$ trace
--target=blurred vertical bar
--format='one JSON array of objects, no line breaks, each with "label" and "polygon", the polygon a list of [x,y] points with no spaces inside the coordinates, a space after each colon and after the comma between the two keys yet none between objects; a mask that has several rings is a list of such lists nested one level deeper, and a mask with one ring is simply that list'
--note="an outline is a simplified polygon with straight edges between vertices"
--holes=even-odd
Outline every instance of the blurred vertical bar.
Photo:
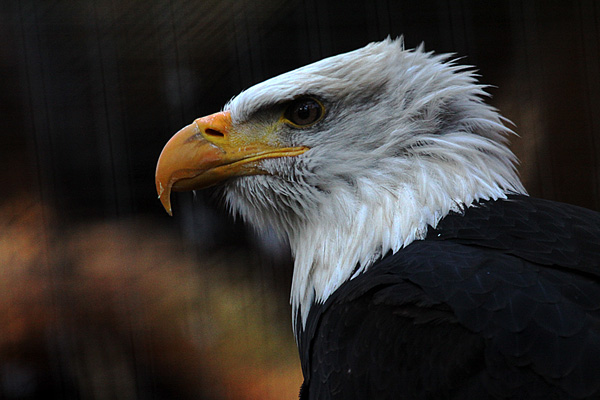
[{"label": "blurred vertical bar", "polygon": [[553,165],[548,165],[547,158],[550,150],[545,132],[549,130],[542,106],[544,99],[548,97],[547,88],[543,83],[544,75],[544,65],[537,61],[542,59],[541,48],[542,35],[538,26],[538,15],[535,8],[535,2],[529,2],[518,0],[510,0],[510,28],[517,44],[514,50],[514,56],[512,61],[514,76],[521,77],[519,84],[519,109],[525,110],[525,114],[521,119],[519,130],[523,135],[523,143],[526,148],[525,152],[530,154],[529,163],[521,168],[521,172],[524,183],[529,191],[543,197],[550,197],[554,192],[554,182],[552,178]]},{"label": "blurred vertical bar", "polygon": [[[92,101],[92,128],[95,136],[101,172],[99,185],[103,194],[106,217],[132,214],[133,209],[129,165],[129,147],[127,137],[128,133],[123,125],[123,112],[120,70],[123,66],[119,64],[123,58],[119,58],[117,36],[121,30],[119,25],[122,21],[116,8],[121,7],[110,0],[101,0],[84,3],[82,14],[88,19],[84,22],[87,53],[89,72],[90,97]],[[85,85],[84,81],[75,83]]]},{"label": "blurred vertical bar", "polygon": [[577,54],[583,61],[581,65],[582,69],[581,73],[584,77],[585,86],[585,94],[587,101],[583,106],[584,110],[583,114],[587,116],[590,131],[593,151],[591,152],[594,158],[593,164],[595,167],[592,172],[594,185],[593,188],[593,194],[595,209],[600,211],[600,135],[598,134],[600,131],[600,2],[593,0],[584,0],[577,2],[578,10],[578,16],[580,23],[576,25],[581,42],[581,54]]},{"label": "blurred vertical bar", "polygon": [[46,90],[47,84],[47,69],[46,60],[42,55],[42,26],[38,21],[40,13],[42,17],[47,6],[40,5],[35,1],[22,0],[11,4],[19,9],[15,13],[18,18],[18,32],[13,36],[19,41],[18,52],[19,56],[18,68],[20,72],[21,104],[24,110],[23,112],[25,129],[28,133],[27,141],[31,148],[29,152],[33,156],[31,160],[35,163],[34,167],[37,178],[37,189],[34,195],[38,195],[41,202],[50,205],[54,205],[52,201],[56,177],[56,171],[52,167],[54,163],[53,143],[49,128],[51,124],[50,117],[49,101]]}]

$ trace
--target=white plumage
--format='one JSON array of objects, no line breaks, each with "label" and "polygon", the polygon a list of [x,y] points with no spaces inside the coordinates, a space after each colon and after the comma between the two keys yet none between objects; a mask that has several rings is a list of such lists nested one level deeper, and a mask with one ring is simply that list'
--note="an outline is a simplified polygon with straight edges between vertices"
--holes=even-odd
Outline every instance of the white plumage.
[{"label": "white plumage", "polygon": [[[230,208],[258,228],[270,226],[289,240],[295,259],[291,298],[294,314],[299,312],[304,325],[313,301],[322,302],[343,283],[363,272],[375,261],[390,250],[395,252],[417,239],[422,239],[429,225],[434,227],[447,213],[471,206],[475,200],[505,198],[507,193],[526,193],[515,171],[516,159],[508,147],[506,137],[511,133],[495,110],[483,102],[485,86],[477,83],[474,72],[449,60],[449,56],[425,52],[422,46],[414,50],[404,50],[403,41],[389,39],[352,52],[328,58],[263,82],[241,93],[225,106],[236,129],[249,135],[276,130],[277,145],[310,147],[307,152],[298,156],[262,160],[259,167],[269,174],[232,179],[223,186],[224,194]],[[305,129],[295,129],[273,124],[272,107],[303,96],[311,96],[323,102],[325,114],[321,121]]]}]

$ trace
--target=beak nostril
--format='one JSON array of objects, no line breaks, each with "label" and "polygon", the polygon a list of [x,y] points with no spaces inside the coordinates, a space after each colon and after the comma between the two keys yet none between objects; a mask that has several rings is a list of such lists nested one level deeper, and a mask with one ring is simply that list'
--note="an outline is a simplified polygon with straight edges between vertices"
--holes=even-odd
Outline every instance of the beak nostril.
[{"label": "beak nostril", "polygon": [[221,138],[225,137],[225,134],[223,132],[213,129],[212,129],[208,128],[210,129],[205,129],[204,133],[209,136],[215,137],[219,137]]}]

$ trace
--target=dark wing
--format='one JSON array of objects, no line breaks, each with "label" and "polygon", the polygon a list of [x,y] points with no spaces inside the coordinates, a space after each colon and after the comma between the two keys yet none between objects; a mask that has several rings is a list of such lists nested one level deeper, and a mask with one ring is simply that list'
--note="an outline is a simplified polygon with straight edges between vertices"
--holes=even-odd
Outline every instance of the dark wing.
[{"label": "dark wing", "polygon": [[387,256],[363,274],[341,286],[324,304],[312,307],[305,331],[297,332],[305,382],[300,396],[307,399],[429,398],[587,398],[600,396],[600,214],[576,207],[513,195],[507,200],[484,202],[459,214],[448,215],[424,240],[414,242],[396,254]]}]

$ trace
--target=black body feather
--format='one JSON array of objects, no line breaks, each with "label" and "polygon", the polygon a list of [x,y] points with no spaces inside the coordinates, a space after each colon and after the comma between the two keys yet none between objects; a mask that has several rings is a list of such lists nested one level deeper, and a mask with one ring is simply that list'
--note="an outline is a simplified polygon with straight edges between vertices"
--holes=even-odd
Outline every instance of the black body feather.
[{"label": "black body feather", "polygon": [[529,399],[600,398],[600,213],[572,206],[513,194],[506,200],[484,201],[459,213],[448,214],[423,240],[415,241],[395,254],[388,255],[357,277],[346,282],[322,304],[313,304],[304,330],[298,322],[297,337],[305,380],[300,393],[301,399],[364,399],[525,398]]}]

